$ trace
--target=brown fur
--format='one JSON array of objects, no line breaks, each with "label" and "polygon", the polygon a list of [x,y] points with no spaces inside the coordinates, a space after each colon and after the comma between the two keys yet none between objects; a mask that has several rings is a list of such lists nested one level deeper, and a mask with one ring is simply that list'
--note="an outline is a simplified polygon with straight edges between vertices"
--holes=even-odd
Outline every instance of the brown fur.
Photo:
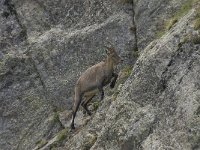
[{"label": "brown fur", "polygon": [[[80,105],[81,104],[88,114],[91,115],[90,111],[88,110],[87,105],[96,94],[98,90],[100,93],[101,100],[103,100],[104,96],[104,94],[103,87],[110,83],[110,87],[113,88],[117,79],[118,75],[115,73],[114,72],[114,66],[118,64],[121,60],[121,59],[113,48],[107,48],[108,50],[108,54],[106,60],[99,63],[89,68],[81,75],[76,83],[75,88],[75,92],[73,110],[73,116],[71,126],[72,129],[74,129],[74,121],[76,114],[77,111]],[[86,99],[81,103],[83,96]]]}]

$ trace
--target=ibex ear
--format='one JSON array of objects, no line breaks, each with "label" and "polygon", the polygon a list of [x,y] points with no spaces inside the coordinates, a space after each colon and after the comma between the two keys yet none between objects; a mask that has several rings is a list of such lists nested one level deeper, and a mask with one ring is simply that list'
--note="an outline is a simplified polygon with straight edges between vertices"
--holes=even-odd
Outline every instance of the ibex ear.
[{"label": "ibex ear", "polygon": [[104,46],[106,49],[106,53],[108,56],[111,52],[110,48],[106,46]]},{"label": "ibex ear", "polygon": [[106,49],[105,51],[107,55],[109,54],[108,50]]}]

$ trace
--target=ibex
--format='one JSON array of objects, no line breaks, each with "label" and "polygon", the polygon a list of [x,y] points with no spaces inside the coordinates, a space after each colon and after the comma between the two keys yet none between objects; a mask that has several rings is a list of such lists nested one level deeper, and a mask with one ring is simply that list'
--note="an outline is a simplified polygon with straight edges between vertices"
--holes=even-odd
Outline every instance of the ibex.
[{"label": "ibex", "polygon": [[[87,69],[79,78],[76,83],[74,93],[75,93],[74,97],[73,112],[71,126],[72,129],[75,129],[74,124],[74,120],[78,109],[81,103],[82,107],[86,110],[86,111],[88,115],[91,115],[91,112],[88,110],[87,105],[90,100],[96,95],[96,92],[94,91],[98,90],[100,93],[100,99],[103,100],[104,96],[104,92],[103,87],[110,83],[110,87],[113,88],[114,88],[118,75],[119,74],[114,73],[114,66],[115,66],[121,62],[121,58],[118,55],[113,47],[106,47],[107,49],[107,56],[106,60],[99,63]],[[85,101],[81,102],[83,97],[85,97]]]}]

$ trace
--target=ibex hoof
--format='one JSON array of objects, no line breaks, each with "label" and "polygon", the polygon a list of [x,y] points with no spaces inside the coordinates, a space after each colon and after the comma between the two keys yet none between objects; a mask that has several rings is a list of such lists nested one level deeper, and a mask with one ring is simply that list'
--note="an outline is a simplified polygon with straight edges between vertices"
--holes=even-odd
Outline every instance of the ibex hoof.
[{"label": "ibex hoof", "polygon": [[87,113],[90,117],[92,114],[89,110]]},{"label": "ibex hoof", "polygon": [[75,129],[75,128],[74,124],[71,124],[71,129]]},{"label": "ibex hoof", "polygon": [[110,84],[110,88],[114,88],[115,84]]}]

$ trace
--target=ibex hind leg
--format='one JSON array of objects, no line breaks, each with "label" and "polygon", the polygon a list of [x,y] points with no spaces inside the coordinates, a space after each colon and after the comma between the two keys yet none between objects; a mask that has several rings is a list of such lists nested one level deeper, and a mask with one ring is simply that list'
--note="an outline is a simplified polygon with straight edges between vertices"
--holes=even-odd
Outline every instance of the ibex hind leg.
[{"label": "ibex hind leg", "polygon": [[85,101],[82,102],[84,103],[81,103],[81,105],[86,111],[88,115],[92,115],[92,114],[88,109],[87,104],[92,100],[95,95],[96,94],[92,95],[88,98],[87,97]]},{"label": "ibex hind leg", "polygon": [[88,109],[86,105],[84,104],[82,104],[82,106],[85,110],[90,117],[92,114]]},{"label": "ibex hind leg", "polygon": [[81,102],[81,98],[82,96],[81,95],[77,95],[76,97],[75,95],[75,103],[73,107],[73,112],[71,125],[71,129],[75,129],[74,122],[76,115],[77,112]]}]

